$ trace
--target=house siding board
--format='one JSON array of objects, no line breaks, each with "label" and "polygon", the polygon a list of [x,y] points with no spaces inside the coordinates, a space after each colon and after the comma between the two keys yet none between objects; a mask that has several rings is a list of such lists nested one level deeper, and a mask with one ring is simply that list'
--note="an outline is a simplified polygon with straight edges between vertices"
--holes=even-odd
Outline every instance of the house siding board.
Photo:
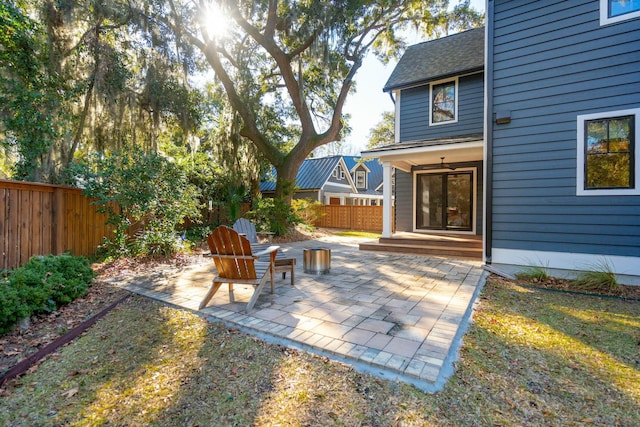
[{"label": "house siding board", "polygon": [[458,119],[457,123],[429,126],[429,84],[403,90],[400,97],[400,141],[415,141],[472,134],[483,132],[483,116],[484,102],[483,73],[460,77],[458,87],[459,92],[458,97]]},{"label": "house siding board", "polygon": [[640,19],[633,19],[612,25],[599,26],[599,1],[576,1],[566,8],[566,2],[511,2],[499,0],[494,2],[493,77],[493,111],[510,110],[512,121],[508,125],[493,125],[493,185],[492,248],[629,256],[640,256],[640,196],[576,196],[576,120],[578,115],[640,107]]}]

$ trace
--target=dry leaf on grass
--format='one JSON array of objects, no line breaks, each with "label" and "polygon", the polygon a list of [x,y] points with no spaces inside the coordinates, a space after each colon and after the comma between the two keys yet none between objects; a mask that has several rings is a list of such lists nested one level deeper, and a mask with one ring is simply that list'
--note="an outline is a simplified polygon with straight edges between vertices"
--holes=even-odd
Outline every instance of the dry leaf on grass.
[{"label": "dry leaf on grass", "polygon": [[79,390],[77,387],[72,388],[60,394],[64,397],[68,399],[77,394]]}]

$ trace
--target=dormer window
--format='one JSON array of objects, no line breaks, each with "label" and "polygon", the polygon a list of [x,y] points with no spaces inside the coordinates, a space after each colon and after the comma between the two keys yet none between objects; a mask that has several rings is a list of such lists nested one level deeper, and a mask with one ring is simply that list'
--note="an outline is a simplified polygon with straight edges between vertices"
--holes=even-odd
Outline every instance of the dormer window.
[{"label": "dormer window", "polygon": [[356,187],[357,188],[361,189],[365,189],[366,187],[366,172],[364,171],[356,171],[355,175]]},{"label": "dormer window", "polygon": [[457,122],[457,112],[458,108],[457,93],[457,86],[458,80],[456,79],[435,82],[430,85],[430,99],[431,103],[430,110],[430,125],[434,125]]},{"label": "dormer window", "polygon": [[334,178],[338,178],[340,169],[340,166],[338,166],[333,170],[332,175]]}]

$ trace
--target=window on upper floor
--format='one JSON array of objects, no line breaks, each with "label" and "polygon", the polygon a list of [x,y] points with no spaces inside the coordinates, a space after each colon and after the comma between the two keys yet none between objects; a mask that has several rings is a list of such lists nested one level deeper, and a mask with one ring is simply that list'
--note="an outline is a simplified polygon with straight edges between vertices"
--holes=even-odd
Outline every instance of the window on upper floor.
[{"label": "window on upper floor", "polygon": [[357,188],[361,189],[365,189],[366,187],[366,172],[364,171],[356,171],[355,175],[356,187]]},{"label": "window on upper floor", "polygon": [[640,121],[640,109],[632,109],[605,113],[601,113],[578,116],[578,130],[577,195],[613,195],[640,194],[637,184],[640,177],[636,166],[638,162],[636,141],[638,140],[638,121]]},{"label": "window on upper floor", "polygon": [[458,102],[457,93],[458,79],[435,82],[430,85],[430,99],[431,103],[429,120],[431,125],[435,125],[456,122],[457,118]]},{"label": "window on upper floor", "polygon": [[600,24],[605,25],[629,19],[640,17],[640,0],[600,0]]}]

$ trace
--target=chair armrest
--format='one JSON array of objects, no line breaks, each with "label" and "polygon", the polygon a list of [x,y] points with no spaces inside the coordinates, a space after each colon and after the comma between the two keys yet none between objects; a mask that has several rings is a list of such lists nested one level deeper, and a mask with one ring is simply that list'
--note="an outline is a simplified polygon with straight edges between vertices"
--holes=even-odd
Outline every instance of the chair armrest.
[{"label": "chair armrest", "polygon": [[254,257],[259,257],[276,252],[279,248],[279,246],[278,246],[272,245],[274,246],[270,246],[260,251],[253,254]]}]

